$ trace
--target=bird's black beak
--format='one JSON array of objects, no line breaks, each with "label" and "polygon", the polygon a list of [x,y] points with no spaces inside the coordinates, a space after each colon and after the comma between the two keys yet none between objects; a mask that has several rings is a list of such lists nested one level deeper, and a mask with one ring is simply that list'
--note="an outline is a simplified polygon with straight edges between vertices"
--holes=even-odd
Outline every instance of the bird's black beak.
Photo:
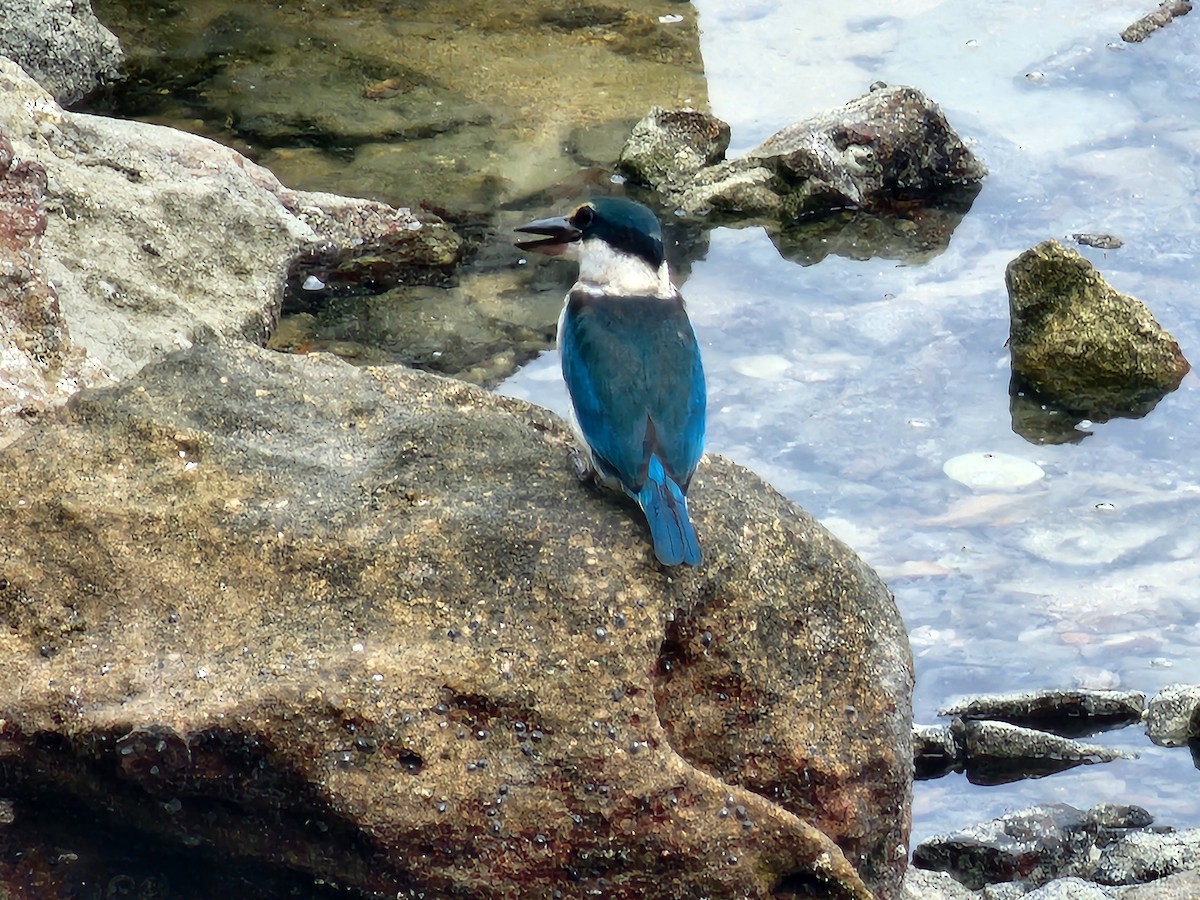
[{"label": "bird's black beak", "polygon": [[545,236],[537,240],[521,240],[515,242],[515,246],[521,250],[532,251],[552,256],[561,255],[570,243],[578,241],[582,235],[581,230],[571,224],[566,217],[552,217],[534,221],[514,229],[518,232]]}]

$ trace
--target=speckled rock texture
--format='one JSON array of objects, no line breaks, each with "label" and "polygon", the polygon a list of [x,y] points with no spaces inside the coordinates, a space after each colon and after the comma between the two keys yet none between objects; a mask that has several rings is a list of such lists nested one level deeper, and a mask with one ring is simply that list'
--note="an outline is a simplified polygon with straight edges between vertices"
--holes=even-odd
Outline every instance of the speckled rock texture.
[{"label": "speckled rock texture", "polygon": [[11,219],[0,227],[6,266],[0,273],[0,421],[0,446],[27,427],[29,416],[83,385],[128,376],[145,364],[190,343],[197,328],[261,342],[278,317],[288,273],[311,258],[352,268],[346,258],[369,258],[377,273],[382,268],[450,267],[458,258],[462,242],[441,219],[368,201],[287,190],[271,173],[212,141],[157,126],[65,112],[13,62],[0,57],[0,138],[6,163],[0,173],[0,204]]},{"label": "speckled rock texture", "polygon": [[1010,348],[1013,374],[1049,402],[1100,421],[1118,415],[1138,415],[1149,411],[1163,396],[1176,388],[1191,367],[1174,338],[1159,324],[1144,303],[1111,287],[1087,259],[1053,239],[1024,252],[1007,266],[1006,277],[1010,307]]},{"label": "speckled rock texture", "polygon": [[120,77],[124,56],[117,37],[98,21],[88,0],[6,0],[0,7],[0,57],[7,57],[21,66],[61,104],[70,105],[80,100],[103,84]]},{"label": "speckled rock texture", "polygon": [[849,208],[871,211],[889,210],[898,201],[933,200],[952,191],[973,187],[986,176],[986,168],[950,126],[941,109],[918,88],[883,86],[840,107],[788,126],[742,156],[702,167],[695,165],[700,157],[719,158],[708,149],[719,145],[697,140],[695,134],[718,135],[724,123],[712,119],[705,129],[678,127],[677,118],[686,112],[652,111],[635,129],[621,156],[621,169],[665,194],[667,202],[689,213],[718,212],[722,214],[787,220]]},{"label": "speckled rock texture", "polygon": [[689,497],[707,560],[697,572],[658,569],[637,509],[578,484],[566,463],[570,437],[560,422],[540,409],[454,381],[398,368],[357,369],[322,355],[294,357],[214,340],[173,354],[109,391],[86,391],[0,456],[0,788],[14,799],[11,830],[51,802],[231,863],[246,860],[307,873],[327,883],[393,897],[541,898],[594,895],[610,898],[895,897],[905,867],[911,781],[911,663],[904,628],[885,585],[841,543],[747,471],[717,457],[702,463]]},{"label": "speckled rock texture", "polygon": [[[1065,804],[1059,803],[1033,806],[953,834],[937,836],[919,844],[912,855],[915,867],[946,872],[971,890],[989,890],[987,886],[1012,884],[1015,897],[1036,889],[1076,879],[1088,886],[1087,896],[1123,897],[1128,896],[1154,898],[1159,882],[1176,875],[1193,883],[1200,868],[1200,829],[1177,830],[1154,825],[1153,817],[1140,807],[1105,804],[1084,811]],[[1142,884],[1144,893],[1125,893],[1116,887]],[[1067,896],[1047,890],[1046,896]]]},{"label": "speckled rock texture", "polygon": [[1147,704],[1145,725],[1147,734],[1154,743],[1164,746],[1181,746],[1190,741],[1200,741],[1200,685],[1176,683],[1164,686]]}]

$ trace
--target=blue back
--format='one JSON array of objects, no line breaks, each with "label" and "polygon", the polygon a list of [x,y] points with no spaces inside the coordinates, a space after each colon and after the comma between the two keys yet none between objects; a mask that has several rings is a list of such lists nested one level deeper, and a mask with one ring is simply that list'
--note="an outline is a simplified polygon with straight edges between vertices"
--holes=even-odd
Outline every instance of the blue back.
[{"label": "blue back", "polygon": [[577,290],[569,296],[559,337],[563,372],[579,426],[603,475],[619,477],[626,490],[635,496],[645,484],[652,454],[657,456],[666,474],[685,492],[704,449],[706,390],[698,343],[680,297],[604,297]]}]

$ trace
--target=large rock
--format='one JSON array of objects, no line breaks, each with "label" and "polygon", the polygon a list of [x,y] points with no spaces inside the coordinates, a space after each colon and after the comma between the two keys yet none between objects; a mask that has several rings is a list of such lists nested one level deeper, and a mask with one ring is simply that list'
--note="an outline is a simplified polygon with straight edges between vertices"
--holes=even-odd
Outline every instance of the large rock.
[{"label": "large rock", "polygon": [[1099,421],[1118,415],[1142,415],[1178,385],[1190,367],[1175,339],[1160,326],[1143,302],[1113,289],[1087,259],[1053,239],[1026,251],[1008,265],[1006,277],[1010,306],[1010,347],[1013,375],[1050,403]]},{"label": "large rock", "polygon": [[903,626],[887,589],[844,545],[749,473],[716,457],[700,467],[690,499],[707,560],[698,571],[658,570],[637,510],[580,486],[568,470],[566,429],[542,410],[453,381],[400,369],[356,369],[324,356],[290,357],[247,346],[203,343],[172,355],[111,390],[78,394],[60,416],[0,454],[0,721],[0,787],[16,798],[15,828],[51,797],[182,849],[282,866],[347,886],[397,896],[543,897],[592,893],[612,898],[823,896],[894,897],[905,865],[911,769],[911,665]]},{"label": "large rock", "polygon": [[119,78],[124,57],[118,39],[96,19],[88,0],[6,0],[0,7],[0,57],[7,57],[20,65],[62,105],[74,104],[105,83]]},{"label": "large rock", "polygon": [[932,202],[962,188],[973,188],[986,174],[986,168],[951,128],[941,108],[916,88],[884,86],[833,110],[786,127],[740,158],[701,166],[723,155],[728,126],[688,111],[669,113],[658,108],[639,123],[623,151],[620,165],[625,172],[665,194],[667,203],[690,213],[717,212],[742,216],[791,219],[848,208],[872,211],[891,210],[896,202],[917,199]]},{"label": "large rock", "polygon": [[[21,376],[0,381],[0,447],[28,424],[24,410],[36,410],[107,373],[121,378],[189,342],[197,328],[263,342],[278,317],[288,273],[308,259],[317,259],[327,272],[350,267],[345,260],[364,259],[378,281],[404,267],[445,268],[457,261],[462,242],[440,218],[361,200],[287,190],[271,173],[213,141],[158,126],[65,112],[13,62],[0,58],[0,136],[5,140],[3,156],[18,162],[3,166],[0,203],[34,225],[5,227],[1,251],[14,261],[0,285],[0,366]],[[43,348],[20,338],[33,329],[66,363],[48,365]]]}]

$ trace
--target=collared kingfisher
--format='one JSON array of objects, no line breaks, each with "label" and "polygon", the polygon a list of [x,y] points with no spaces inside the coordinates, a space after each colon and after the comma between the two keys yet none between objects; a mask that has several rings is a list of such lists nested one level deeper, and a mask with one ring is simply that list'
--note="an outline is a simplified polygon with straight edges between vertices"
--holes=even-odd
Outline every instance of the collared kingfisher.
[{"label": "collared kingfisher", "polygon": [[699,347],[680,292],[671,283],[659,221],[647,207],[627,199],[603,197],[581,204],[568,216],[541,219],[515,229],[541,238],[516,242],[519,249],[578,260],[579,278],[566,297],[558,323],[558,350],[570,401],[570,423],[580,445],[580,474],[634,499],[646,515],[657,559],[665,566],[701,564],[699,540],[688,516],[686,493],[704,449],[706,389]]}]

